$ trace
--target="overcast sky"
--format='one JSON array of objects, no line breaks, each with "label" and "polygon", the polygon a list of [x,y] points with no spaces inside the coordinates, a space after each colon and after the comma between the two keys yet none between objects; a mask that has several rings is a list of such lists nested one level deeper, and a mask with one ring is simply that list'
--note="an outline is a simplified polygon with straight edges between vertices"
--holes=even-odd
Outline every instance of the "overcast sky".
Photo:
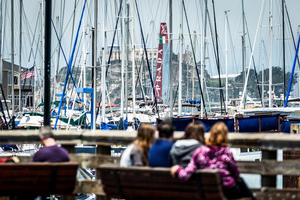
[{"label": "overcast sky", "polygon": [[[230,10],[228,15],[233,43],[233,48],[230,44],[229,57],[230,73],[237,73],[241,71],[241,37],[242,33],[241,4],[241,0],[215,0],[217,24],[220,45],[221,65],[222,71],[224,74],[224,48],[225,44],[224,31],[224,11]],[[281,0],[269,0],[265,0],[266,3],[263,12],[262,24],[259,29],[256,47],[254,53],[255,59],[259,66],[268,67],[268,57],[270,53],[269,14],[271,1],[274,5],[272,10],[274,27],[273,40],[273,66],[282,66],[282,39],[281,4]],[[152,48],[158,45],[159,22],[168,22],[168,0],[137,0],[145,36],[149,34],[147,46]],[[34,42],[33,50],[35,51],[40,44],[38,41],[41,32],[40,15],[41,0],[23,0],[25,13],[23,17],[23,36],[22,65],[30,67],[34,61],[32,56],[28,62],[35,25],[38,19],[38,27]],[[65,0],[63,31],[62,44],[68,60],[70,55],[70,51],[73,44],[71,40],[72,32],[72,19],[75,0]],[[202,0],[185,0],[186,7],[191,30],[200,34],[202,29],[202,18],[203,4]],[[253,44],[261,6],[263,0],[245,0],[245,13],[249,28],[249,35]],[[3,52],[5,58],[10,59],[10,55],[11,47],[10,42],[11,38],[10,23],[11,19],[10,8],[10,1],[6,0],[0,0],[3,2],[2,11],[4,18],[4,22],[3,26],[5,30]],[[173,20],[174,52],[178,52],[178,39],[181,11],[181,0],[173,0]],[[299,10],[300,6],[300,0],[286,0],[294,32],[296,36],[300,22]],[[120,0],[107,0],[108,4],[108,44],[110,45],[112,36],[112,32],[116,19],[116,11],[119,5]],[[15,2],[15,45],[15,56],[16,63],[19,63],[19,0]],[[287,51],[286,55],[287,63],[287,68],[290,69],[294,52],[289,28],[286,20],[286,45]],[[94,12],[93,0],[87,0],[88,6],[84,16],[84,26],[88,29],[93,26],[93,10]],[[208,31],[209,60],[207,62],[207,68],[210,74],[215,75],[217,71],[216,70],[210,35],[210,31]],[[102,26],[103,22],[103,10],[104,0],[99,0],[99,32],[98,49],[102,49],[103,43],[102,36],[103,30]],[[53,21],[57,25],[62,18],[60,11],[64,2],[63,0],[53,0]],[[133,39],[137,46],[141,45],[140,33],[137,16],[134,10],[131,10],[131,18],[135,24]],[[84,0],[77,0],[78,2],[75,17],[74,35],[77,28]],[[52,39],[53,62],[57,63],[57,39],[53,30]],[[186,21],[184,20],[184,45],[186,49],[190,45],[187,33]],[[200,44],[201,38],[198,34],[197,56],[198,62],[200,57]],[[86,39],[85,47],[89,52],[91,48],[89,39]],[[247,64],[248,66],[250,51],[249,44],[247,41]],[[36,61],[37,64],[41,63],[41,54],[37,54]],[[210,15],[212,18],[212,5],[210,0],[208,0],[209,4]],[[79,52],[82,52],[84,42],[82,42],[78,48]],[[63,66],[63,57],[61,56],[60,62]],[[132,5],[133,0],[127,0]]]}]

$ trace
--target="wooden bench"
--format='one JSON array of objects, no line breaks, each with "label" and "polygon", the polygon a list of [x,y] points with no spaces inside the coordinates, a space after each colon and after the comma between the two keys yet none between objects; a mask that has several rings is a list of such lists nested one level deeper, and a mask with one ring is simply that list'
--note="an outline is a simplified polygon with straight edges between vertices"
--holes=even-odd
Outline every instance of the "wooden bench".
[{"label": "wooden bench", "polygon": [[170,169],[162,168],[137,167],[125,168],[110,164],[100,165],[98,169],[97,174],[101,180],[104,191],[106,194],[107,198],[118,198],[129,200],[205,200],[220,200],[225,199],[222,190],[222,188],[219,176],[217,172],[213,170],[204,170],[198,171],[188,182],[183,182],[175,178],[170,175]]},{"label": "wooden bench", "polygon": [[43,196],[52,194],[63,195],[71,195],[73,194],[76,182],[76,176],[78,167],[77,163],[69,162],[71,163],[26,163],[18,164],[10,163],[0,164],[0,196],[21,195],[29,196],[34,195],[38,195]]}]

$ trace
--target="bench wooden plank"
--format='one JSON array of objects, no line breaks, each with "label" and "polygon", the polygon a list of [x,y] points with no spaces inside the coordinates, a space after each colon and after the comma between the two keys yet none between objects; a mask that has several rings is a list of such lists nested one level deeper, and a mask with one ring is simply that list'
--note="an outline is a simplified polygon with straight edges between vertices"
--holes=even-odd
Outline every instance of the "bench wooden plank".
[{"label": "bench wooden plank", "polygon": [[[266,149],[271,149],[275,150],[279,149],[292,150],[300,150],[300,138],[296,135],[290,135],[278,133],[229,133],[229,144],[233,147],[259,148]],[[109,133],[106,131],[93,131],[93,132],[86,130],[76,131],[73,130],[69,131],[54,131],[55,136],[59,144],[65,144],[73,145],[82,144],[98,144],[105,145],[122,144],[126,145],[132,142],[136,136],[136,131],[109,131]],[[14,144],[21,143],[39,143],[38,131],[34,131],[30,130],[26,131],[22,130],[23,131],[0,131],[0,143],[10,143]],[[180,138],[183,134],[183,132],[175,132],[175,138]]]},{"label": "bench wooden plank", "polygon": [[286,160],[282,161],[270,160],[265,160],[263,161],[259,161],[255,162],[251,161],[238,161],[237,164],[239,169],[241,173],[255,174],[266,175],[299,175],[300,173],[300,164],[299,160]]},{"label": "bench wooden plank", "polygon": [[163,168],[136,167],[124,168],[109,164],[99,166],[97,173],[102,182],[104,191],[108,197],[115,198],[134,199],[142,199],[151,200],[149,199],[185,200],[200,199],[215,200],[225,199],[221,187],[221,183],[217,171],[213,170],[204,170],[197,172],[188,182],[184,182],[171,176],[169,169]]},{"label": "bench wooden plank", "polygon": [[78,167],[78,163],[26,163],[18,164],[9,163],[5,164],[0,164],[0,195],[22,194],[29,195],[40,195],[55,194],[68,195],[73,193],[75,187],[76,181],[76,176]]}]

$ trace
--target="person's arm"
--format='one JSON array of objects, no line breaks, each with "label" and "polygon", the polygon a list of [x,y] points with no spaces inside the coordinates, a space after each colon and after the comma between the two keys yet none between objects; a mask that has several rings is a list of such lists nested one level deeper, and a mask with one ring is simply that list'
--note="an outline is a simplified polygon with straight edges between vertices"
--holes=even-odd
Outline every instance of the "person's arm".
[{"label": "person's arm", "polygon": [[178,178],[185,181],[189,179],[193,173],[197,170],[197,167],[194,160],[192,159],[186,168],[181,168],[183,167],[179,166],[176,173],[178,177]]},{"label": "person's arm", "polygon": [[173,146],[170,152],[170,154],[171,160],[173,165],[177,165],[180,163],[178,163],[176,158],[174,154],[174,149]]},{"label": "person's arm", "polygon": [[239,168],[238,170],[237,164],[233,156],[233,155],[229,149],[227,151],[228,160],[227,163],[230,171],[233,177],[238,178],[240,173],[239,172]]},{"label": "person's arm", "polygon": [[205,159],[203,155],[201,155],[205,153],[205,150],[202,148],[198,148],[193,154],[192,158],[186,168],[183,168],[179,166],[176,172],[176,176],[177,175],[179,179],[184,180],[188,180],[191,176],[198,168],[197,166],[202,166],[205,161]]},{"label": "person's arm", "polygon": [[133,166],[144,166],[143,159],[143,153],[140,149],[134,148],[133,148],[131,153],[130,156],[131,162]]}]

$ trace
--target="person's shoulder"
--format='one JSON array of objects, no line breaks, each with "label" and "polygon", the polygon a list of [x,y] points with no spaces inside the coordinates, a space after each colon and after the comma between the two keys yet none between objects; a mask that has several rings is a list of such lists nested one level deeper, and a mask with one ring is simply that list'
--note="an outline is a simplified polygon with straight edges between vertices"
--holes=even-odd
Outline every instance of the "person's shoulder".
[{"label": "person's shoulder", "polygon": [[59,149],[67,154],[69,154],[68,150],[60,146],[58,146]]},{"label": "person's shoulder", "polygon": [[207,154],[211,151],[210,147],[205,145],[202,145],[200,146],[195,150],[193,154],[195,155],[199,155],[202,154],[200,155]]},{"label": "person's shoulder", "polygon": [[55,147],[60,151],[66,154],[69,154],[68,150],[58,145]]},{"label": "person's shoulder", "polygon": [[157,145],[161,143],[161,139],[157,138],[159,139],[155,139],[152,145],[152,146]]},{"label": "person's shoulder", "polygon": [[169,140],[167,141],[168,145],[173,146],[174,145],[174,141],[173,140]]},{"label": "person's shoulder", "polygon": [[47,154],[49,151],[47,147],[46,147],[42,147],[35,153],[36,155]]},{"label": "person's shoulder", "polygon": [[47,150],[49,153],[49,155],[53,156],[53,154],[59,154],[60,156],[69,157],[69,155],[68,151],[64,148],[58,145],[56,145],[48,147],[48,150]]},{"label": "person's shoulder", "polygon": [[[70,161],[69,152],[64,148],[59,146],[55,147],[60,151],[59,156],[60,156],[60,160],[61,162],[65,162]],[[52,154],[51,156],[53,156]]]},{"label": "person's shoulder", "polygon": [[159,148],[166,149],[164,148],[171,149],[174,143],[172,140],[161,140],[161,142],[156,146],[159,146]]},{"label": "person's shoulder", "polygon": [[43,162],[48,155],[48,153],[47,149],[44,148],[46,147],[44,147],[40,148],[33,156],[33,159],[31,159],[35,162]]},{"label": "person's shoulder", "polygon": [[198,149],[202,151],[208,152],[211,151],[211,147],[207,145],[201,145]]},{"label": "person's shoulder", "polygon": [[232,153],[230,147],[226,146],[225,146],[221,147],[221,148],[225,154],[229,154],[232,155]]},{"label": "person's shoulder", "polygon": [[134,143],[131,150],[131,154],[140,153],[143,151],[141,147],[135,144]]},{"label": "person's shoulder", "polygon": [[151,146],[150,149],[155,149],[162,145],[162,141],[160,139],[156,139]]}]

